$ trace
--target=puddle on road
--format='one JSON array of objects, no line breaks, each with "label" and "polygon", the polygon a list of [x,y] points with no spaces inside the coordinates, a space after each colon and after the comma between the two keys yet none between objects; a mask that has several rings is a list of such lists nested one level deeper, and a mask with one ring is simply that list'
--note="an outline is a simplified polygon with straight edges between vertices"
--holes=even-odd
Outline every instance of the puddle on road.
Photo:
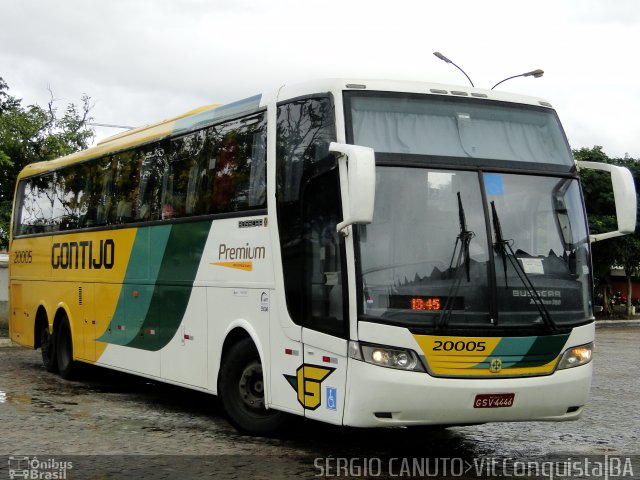
[{"label": "puddle on road", "polygon": [[33,406],[33,407],[45,409],[57,412],[65,412],[66,409],[59,405],[71,406],[78,405],[78,403],[67,401],[55,403],[44,399],[27,394],[14,394],[0,391],[0,403],[5,404],[11,404],[21,406]]}]

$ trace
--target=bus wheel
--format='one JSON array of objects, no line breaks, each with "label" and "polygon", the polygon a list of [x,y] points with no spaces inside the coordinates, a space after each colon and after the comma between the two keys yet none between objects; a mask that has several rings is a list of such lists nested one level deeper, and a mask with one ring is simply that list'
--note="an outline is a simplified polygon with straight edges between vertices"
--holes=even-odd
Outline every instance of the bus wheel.
[{"label": "bus wheel", "polygon": [[40,344],[43,364],[47,372],[55,372],[58,370],[57,365],[55,342],[54,336],[50,333],[48,325],[45,323],[40,330]]},{"label": "bus wheel", "polygon": [[275,433],[283,428],[288,417],[286,413],[265,408],[263,371],[258,352],[252,340],[247,338],[232,346],[223,360],[220,372],[219,393],[222,403],[231,423],[240,430],[254,435],[266,435]]},{"label": "bus wheel", "polygon": [[72,379],[74,376],[78,368],[77,363],[73,359],[73,348],[70,325],[66,315],[60,321],[56,331],[54,333],[56,348],[56,353],[57,363],[60,375],[66,379]]}]

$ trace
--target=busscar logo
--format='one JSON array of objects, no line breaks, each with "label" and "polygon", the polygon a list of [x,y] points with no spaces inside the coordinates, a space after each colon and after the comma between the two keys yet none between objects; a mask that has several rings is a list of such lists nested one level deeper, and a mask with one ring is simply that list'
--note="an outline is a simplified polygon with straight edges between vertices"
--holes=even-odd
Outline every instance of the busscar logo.
[{"label": "busscar logo", "polygon": [[242,220],[238,222],[238,227],[241,228],[250,228],[263,226],[264,222],[263,219],[254,219],[252,220]]},{"label": "busscar logo", "polygon": [[[540,290],[536,292],[540,298],[561,298],[562,294],[560,290]],[[513,289],[511,294],[515,297],[529,297],[533,296],[531,292],[526,290],[521,290]]]},{"label": "busscar logo", "polygon": [[315,410],[321,405],[322,401],[321,384],[335,369],[330,367],[323,367],[307,364],[302,364],[296,371],[296,375],[284,375],[284,376],[297,393],[298,402],[307,410]]}]

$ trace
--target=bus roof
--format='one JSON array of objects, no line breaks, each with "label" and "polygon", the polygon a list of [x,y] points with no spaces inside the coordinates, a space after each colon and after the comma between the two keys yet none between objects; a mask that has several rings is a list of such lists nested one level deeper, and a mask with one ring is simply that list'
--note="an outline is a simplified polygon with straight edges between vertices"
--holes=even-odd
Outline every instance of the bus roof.
[{"label": "bus roof", "polygon": [[170,136],[176,136],[206,126],[220,119],[255,110],[273,101],[279,102],[303,96],[330,92],[337,96],[343,91],[348,90],[402,92],[443,96],[467,97],[547,107],[552,108],[551,104],[539,98],[466,86],[410,81],[388,80],[354,79],[341,78],[317,80],[298,84],[284,85],[268,94],[257,95],[224,105],[217,104],[207,105],[157,123],[143,126],[106,138],[90,148],[58,159],[30,164],[25,167],[18,178],[35,175],[89,159],[101,156]]},{"label": "bus roof", "polygon": [[541,98],[499,91],[466,86],[434,83],[417,81],[345,78],[338,79],[324,79],[299,84],[285,85],[278,90],[276,96],[278,101],[283,101],[294,98],[315,93],[331,92],[336,95],[345,90],[382,91],[452,96],[476,98],[553,108],[550,103]]}]

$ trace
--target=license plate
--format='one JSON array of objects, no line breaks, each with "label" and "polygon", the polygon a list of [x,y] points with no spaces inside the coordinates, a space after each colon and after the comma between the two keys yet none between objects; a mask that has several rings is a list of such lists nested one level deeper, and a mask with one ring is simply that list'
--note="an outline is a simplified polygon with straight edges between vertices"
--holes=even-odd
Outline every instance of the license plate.
[{"label": "license plate", "polygon": [[477,394],[474,401],[474,408],[507,408],[512,406],[514,402],[515,397],[515,393],[502,393],[500,394]]}]

